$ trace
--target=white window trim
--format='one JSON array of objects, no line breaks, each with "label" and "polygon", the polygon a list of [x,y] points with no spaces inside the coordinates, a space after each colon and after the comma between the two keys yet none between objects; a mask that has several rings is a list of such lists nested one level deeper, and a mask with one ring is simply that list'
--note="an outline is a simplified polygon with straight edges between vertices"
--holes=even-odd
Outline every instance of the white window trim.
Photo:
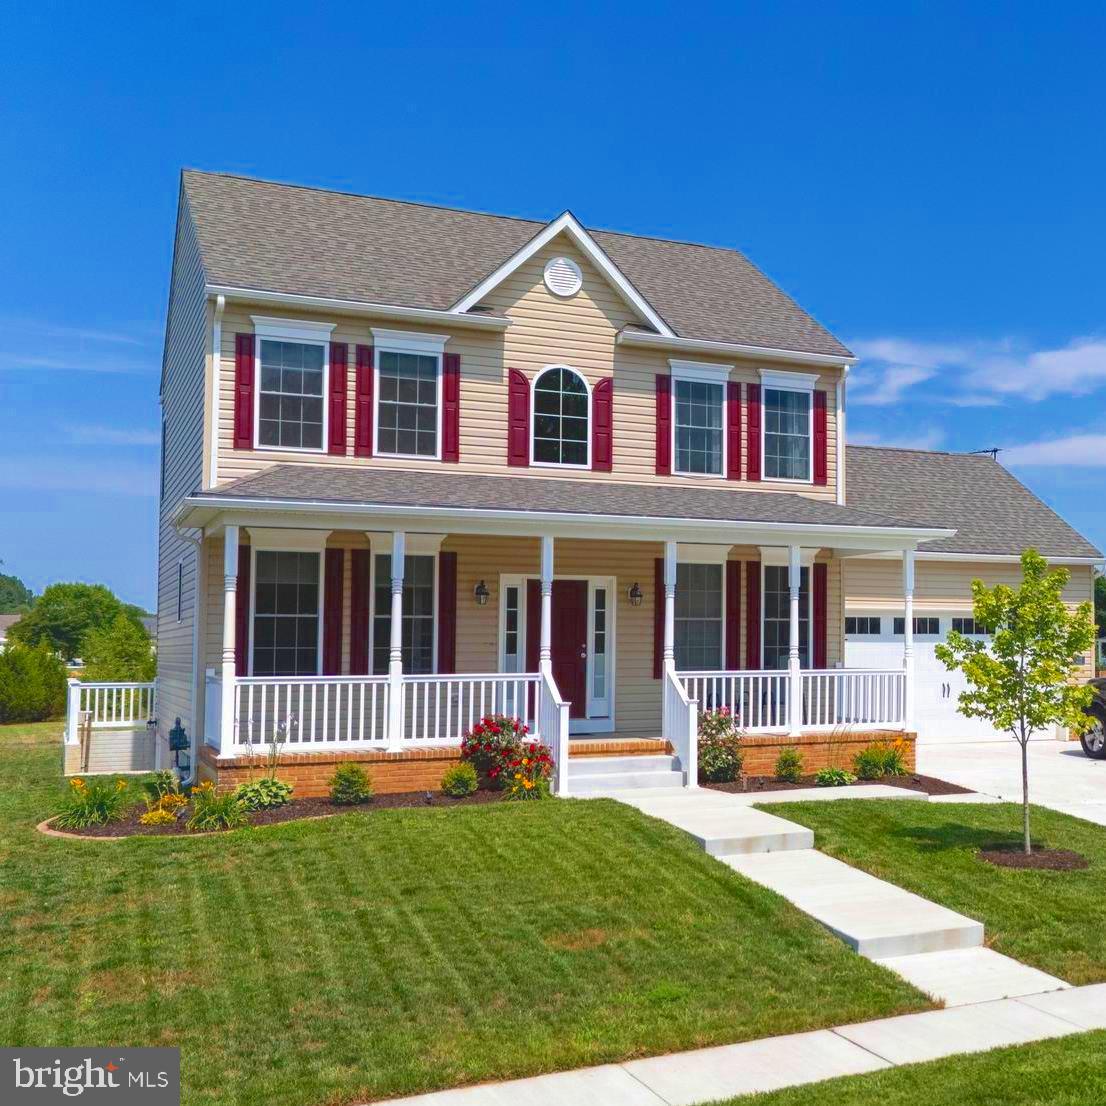
[{"label": "white window trim", "polygon": [[[318,582],[316,670],[314,674],[304,674],[302,678],[322,675],[323,659],[325,592],[324,547],[316,549],[307,545],[277,546],[257,543],[251,540],[250,554],[250,594],[248,663],[247,668],[249,676],[254,677],[254,642],[258,577],[256,560],[258,552],[301,552],[316,553],[318,569]],[[329,531],[318,531],[322,536],[323,546]],[[251,539],[257,534],[265,531],[250,529]],[[274,676],[260,678],[285,679],[298,677]]]},{"label": "white window trim", "polygon": [[[442,334],[431,334],[376,328],[371,328],[373,336],[373,412],[374,452],[375,456],[420,461],[441,461],[442,455],[443,387],[443,365],[444,347],[451,336]],[[389,352],[435,357],[437,365],[436,386],[436,450],[433,455],[386,452],[379,448],[380,438],[379,410],[381,389],[380,384],[380,355]]]},{"label": "white window trim", "polygon": [[[329,442],[329,416],[330,338],[336,324],[331,324],[306,320],[294,320],[260,316],[250,316],[254,326],[254,377],[255,381],[253,405],[253,448],[258,451],[321,454],[327,453]],[[323,352],[322,392],[322,420],[321,443],[319,447],[295,447],[276,445],[264,445],[260,443],[260,403],[262,391],[261,346],[264,339],[322,346]]]},{"label": "white window trim", "polygon": [[[814,591],[813,568],[813,552],[811,560],[802,560],[800,570],[808,569],[808,585],[807,608],[808,633],[807,654],[805,658],[800,654],[800,666],[810,670],[813,664],[814,642],[814,610],[813,605]],[[760,611],[761,615],[760,636],[760,649],[759,666],[762,671],[768,671],[765,666],[765,655],[766,639],[765,628],[767,619],[765,599],[766,589],[766,567],[786,567],[786,562],[767,562],[762,559],[760,574]],[[786,669],[775,669],[770,671],[782,672]]]},{"label": "white window trim", "polygon": [[[717,669],[709,669],[704,671],[726,671],[726,623],[728,574],[725,567],[728,560],[729,546],[682,545],[677,547],[677,564],[696,564],[721,566],[720,608],[719,617],[722,632],[719,644],[719,665]],[[675,635],[672,643],[675,649]],[[659,597],[662,602],[664,597]]]},{"label": "white window trim", "polygon": [[[570,365],[557,363],[548,365],[542,368],[535,377],[530,388],[530,413],[529,464],[533,467],[547,467],[555,469],[590,470],[592,463],[593,389],[583,372]],[[587,397],[587,459],[585,464],[576,464],[556,462],[539,462],[534,459],[534,446],[536,435],[536,395],[538,382],[546,373],[558,369],[566,370],[575,374],[584,384]]]},{"label": "white window trim", "polygon": [[[673,475],[714,480],[726,480],[728,469],[728,424],[727,414],[728,392],[727,386],[733,366],[701,362],[669,359],[671,382],[671,441],[670,446],[672,462],[671,469]],[[678,432],[676,386],[679,381],[713,384],[721,387],[721,464],[719,473],[702,473],[688,472],[678,468],[677,432]]]},{"label": "white window trim", "polygon": [[[762,481],[766,482],[801,485],[813,484],[814,452],[814,406],[813,395],[819,376],[815,374],[784,372],[761,368],[760,372],[762,388],[762,409],[760,443],[761,462],[760,467]],[[766,417],[766,398],[768,390],[797,392],[808,396],[808,473],[806,478],[787,478],[768,475],[766,467],[766,440],[767,436]]]},{"label": "white window trim", "polygon": [[[438,674],[440,616],[439,618],[440,548],[446,534],[408,534],[405,538],[405,557],[420,556],[430,556],[433,561],[432,623],[433,627],[431,667],[430,675]],[[374,643],[376,612],[376,559],[378,555],[392,556],[392,537],[390,533],[378,532],[368,532],[370,556],[368,587],[369,605],[367,651],[369,675],[374,675]],[[457,600],[460,607],[461,596],[458,592]],[[404,675],[413,674],[404,669]],[[379,616],[384,618],[384,611]]]}]

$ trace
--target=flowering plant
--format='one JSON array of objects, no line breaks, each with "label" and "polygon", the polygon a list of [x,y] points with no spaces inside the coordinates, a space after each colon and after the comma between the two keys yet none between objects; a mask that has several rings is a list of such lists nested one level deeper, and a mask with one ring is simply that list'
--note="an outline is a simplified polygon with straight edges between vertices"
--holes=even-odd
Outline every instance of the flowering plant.
[{"label": "flowering plant", "polygon": [[517,758],[529,728],[518,718],[500,714],[493,714],[484,717],[462,736],[461,758],[471,762],[476,769],[484,787],[503,787],[505,764]]},{"label": "flowering plant", "polygon": [[737,719],[729,707],[724,707],[700,712],[698,722],[698,772],[700,780],[706,782],[730,782],[736,780],[740,774],[743,758],[740,746]]},{"label": "flowering plant", "polygon": [[506,800],[524,800],[545,798],[549,792],[549,782],[553,767],[553,761],[549,748],[537,742],[530,742],[522,746],[515,755],[504,764],[504,784]]}]

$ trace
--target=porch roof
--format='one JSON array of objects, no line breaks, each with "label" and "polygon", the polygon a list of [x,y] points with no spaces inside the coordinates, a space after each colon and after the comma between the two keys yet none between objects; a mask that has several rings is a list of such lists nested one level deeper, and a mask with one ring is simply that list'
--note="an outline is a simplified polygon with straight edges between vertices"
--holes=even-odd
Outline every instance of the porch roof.
[{"label": "porch roof", "polygon": [[[900,548],[920,541],[951,536],[954,531],[789,493],[772,493],[726,488],[716,489],[529,476],[500,476],[387,468],[280,464],[212,490],[188,496],[176,518],[179,525],[204,526],[231,509],[370,515],[407,514],[443,514],[452,521],[464,518],[550,519],[571,522],[647,523],[655,532],[658,525],[748,529],[760,532],[818,530],[810,544],[849,544],[848,535],[884,535]],[[729,541],[739,538],[730,530]]]}]

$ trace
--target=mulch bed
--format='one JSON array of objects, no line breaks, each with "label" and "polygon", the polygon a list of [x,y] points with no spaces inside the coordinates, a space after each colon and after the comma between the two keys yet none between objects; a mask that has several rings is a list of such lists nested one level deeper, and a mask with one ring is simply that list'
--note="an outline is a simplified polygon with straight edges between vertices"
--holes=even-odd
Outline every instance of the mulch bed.
[{"label": "mulch bed", "polygon": [[[857,780],[854,786],[885,785],[923,792],[928,795],[971,794],[971,790],[937,778],[913,773],[901,776],[887,777],[876,780]],[[732,793],[747,793],[769,791],[783,791],[817,787],[815,775],[807,775],[796,783],[782,781],[770,776],[743,777],[737,781],[726,783],[703,783],[702,787]]]},{"label": "mulch bed", "polygon": [[[370,814],[378,810],[412,808],[443,808],[503,802],[503,792],[481,790],[462,798],[452,798],[439,793],[416,792],[381,795],[364,804],[354,805],[338,805],[325,798],[294,799],[283,806],[259,811],[247,815],[249,826],[260,826],[353,813]],[[191,815],[187,806],[175,825],[146,826],[137,821],[146,808],[139,804],[123,821],[66,832],[77,836],[99,838],[117,838],[133,836],[200,836],[207,832],[228,832],[224,830],[197,832],[188,830],[185,824]]]},{"label": "mulch bed", "polygon": [[977,855],[981,860],[1000,867],[1020,869],[1029,869],[1063,871],[1083,870],[1089,867],[1089,860],[1080,853],[1065,849],[1051,849],[1035,848],[1033,852],[1027,856],[1020,845],[1001,845],[979,850]]}]

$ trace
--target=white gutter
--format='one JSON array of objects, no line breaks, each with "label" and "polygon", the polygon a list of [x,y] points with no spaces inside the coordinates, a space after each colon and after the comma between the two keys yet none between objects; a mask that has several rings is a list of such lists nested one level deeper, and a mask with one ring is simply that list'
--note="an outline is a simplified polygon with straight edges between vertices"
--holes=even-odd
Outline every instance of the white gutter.
[{"label": "white gutter", "polygon": [[211,436],[209,458],[209,486],[214,487],[218,482],[218,442],[219,422],[222,321],[226,300],[224,294],[217,294],[215,301],[212,332],[212,372],[211,415]]},{"label": "white gutter", "polygon": [[[917,560],[1011,564],[1020,564],[1021,558],[1020,554],[987,554],[966,552],[934,551],[918,550],[915,555]],[[1068,566],[1087,566],[1098,567],[1104,565],[1104,557],[1076,556],[1054,556],[1047,554],[1041,554],[1049,565]],[[857,554],[857,559],[882,559],[893,555],[881,551]]]},{"label": "white gutter", "polygon": [[205,507],[223,511],[231,510],[342,515],[357,517],[413,517],[469,519],[557,524],[599,524],[615,528],[634,527],[719,530],[732,533],[735,529],[774,533],[816,534],[825,537],[889,537],[910,543],[949,538],[956,534],[954,529],[838,524],[794,523],[748,520],[705,519],[678,517],[631,516],[517,509],[395,505],[208,495],[202,493],[184,498],[174,515],[173,522],[178,526],[188,510]]},{"label": "white gutter", "polygon": [[644,332],[621,330],[616,337],[617,344],[636,346],[657,346],[665,348],[723,355],[727,354],[736,355],[756,360],[786,362],[794,362],[831,367],[842,367],[855,364],[858,359],[852,356],[832,355],[699,339],[672,337]]},{"label": "white gutter", "polygon": [[205,289],[209,296],[221,296],[248,301],[279,304],[291,307],[337,310],[362,314],[396,318],[412,322],[441,323],[486,330],[504,330],[512,324],[510,319],[499,316],[459,313],[446,310],[407,307],[327,297],[282,293],[252,288],[208,284]]}]

